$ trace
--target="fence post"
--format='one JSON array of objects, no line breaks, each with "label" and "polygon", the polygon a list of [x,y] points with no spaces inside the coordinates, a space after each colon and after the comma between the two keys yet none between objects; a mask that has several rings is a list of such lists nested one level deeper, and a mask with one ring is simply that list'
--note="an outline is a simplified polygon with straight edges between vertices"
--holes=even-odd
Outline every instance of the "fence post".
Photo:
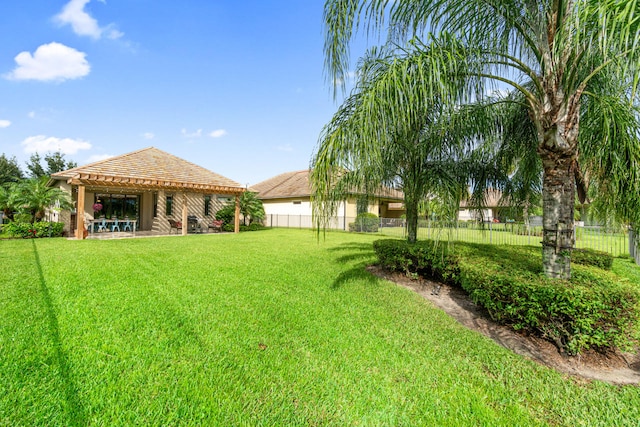
[{"label": "fence post", "polygon": [[636,264],[640,265],[640,255],[638,252],[638,236],[634,228],[630,226],[629,231],[629,252],[631,257],[635,260]]},{"label": "fence post", "polygon": [[490,222],[489,223],[489,232],[490,230],[489,237],[490,237],[489,240],[490,245],[492,242],[492,225],[493,221],[492,221]]}]

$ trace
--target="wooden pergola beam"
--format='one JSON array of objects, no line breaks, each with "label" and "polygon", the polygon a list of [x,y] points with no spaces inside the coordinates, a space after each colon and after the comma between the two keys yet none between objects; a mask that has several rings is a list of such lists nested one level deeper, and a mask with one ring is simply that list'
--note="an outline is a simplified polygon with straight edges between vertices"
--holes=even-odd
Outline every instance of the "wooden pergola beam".
[{"label": "wooden pergola beam", "polygon": [[84,216],[85,194],[85,185],[78,185],[78,192],[76,212],[76,239],[80,240],[84,240]]},{"label": "wooden pergola beam", "polygon": [[151,180],[110,176],[104,176],[85,174],[80,174],[75,178],[70,178],[67,183],[73,185],[80,186],[124,188],[146,190],[153,190],[174,191],[181,192],[187,190],[190,192],[220,194],[235,195],[240,194],[245,191],[245,188],[219,186],[215,185],[181,182],[162,180]]}]

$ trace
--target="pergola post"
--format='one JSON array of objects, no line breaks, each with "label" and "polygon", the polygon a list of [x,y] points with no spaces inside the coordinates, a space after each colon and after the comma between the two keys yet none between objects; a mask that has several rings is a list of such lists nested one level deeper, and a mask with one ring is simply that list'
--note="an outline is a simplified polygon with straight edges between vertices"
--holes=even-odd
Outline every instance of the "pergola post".
[{"label": "pergola post", "polygon": [[188,218],[187,199],[187,195],[186,193],[182,193],[182,201],[183,199],[182,208],[182,236],[186,236],[188,232]]},{"label": "pergola post", "polygon": [[78,192],[76,212],[76,238],[80,240],[84,239],[84,232],[85,228],[84,219],[85,214],[84,210],[85,202],[85,185],[78,185]]},{"label": "pergola post", "polygon": [[239,233],[240,221],[239,217],[240,215],[240,194],[237,193],[235,199],[235,210],[234,227],[234,231],[235,233]]}]

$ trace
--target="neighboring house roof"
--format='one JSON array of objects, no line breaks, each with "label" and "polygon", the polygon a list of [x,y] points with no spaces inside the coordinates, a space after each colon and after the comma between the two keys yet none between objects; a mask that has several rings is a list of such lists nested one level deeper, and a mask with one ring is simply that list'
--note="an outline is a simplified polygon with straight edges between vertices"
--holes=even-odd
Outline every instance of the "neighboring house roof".
[{"label": "neighboring house roof", "polygon": [[[254,185],[250,188],[257,192],[260,199],[276,199],[300,197],[311,197],[311,187],[309,181],[310,170],[297,171],[284,173],[271,178]],[[394,189],[384,188],[375,194],[377,197],[394,200],[403,200],[403,193]]]},{"label": "neighboring house roof", "polygon": [[[484,199],[484,207],[489,208],[501,207],[505,207],[509,204],[502,200],[502,191],[495,189],[489,189],[485,192]],[[475,208],[478,206],[472,206],[471,202],[466,200],[462,200],[460,204],[461,208]]]},{"label": "neighboring house roof", "polygon": [[154,147],[143,149],[53,174],[52,179],[63,180],[76,185],[142,188],[217,193],[224,194],[236,194],[245,191],[244,186],[230,179]]}]

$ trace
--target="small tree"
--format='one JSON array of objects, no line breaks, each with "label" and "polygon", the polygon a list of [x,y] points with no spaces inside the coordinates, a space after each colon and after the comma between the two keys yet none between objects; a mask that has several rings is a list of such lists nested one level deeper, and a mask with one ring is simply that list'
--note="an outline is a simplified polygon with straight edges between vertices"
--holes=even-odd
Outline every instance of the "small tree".
[{"label": "small tree", "polygon": [[8,218],[12,218],[13,209],[10,203],[10,193],[8,189],[0,185],[0,209],[4,214],[4,216]]},{"label": "small tree", "polygon": [[0,157],[0,185],[3,185],[17,182],[24,178],[23,173],[18,164],[15,157],[11,158],[6,157],[4,153]]},{"label": "small tree", "polygon": [[42,165],[42,158],[37,152],[32,154],[27,164],[27,168],[32,178],[40,178],[44,176],[49,176],[55,173],[77,167],[77,163],[70,160],[66,160],[64,154],[59,151],[52,153],[48,153],[43,157],[46,164],[46,170]]},{"label": "small tree", "polygon": [[51,175],[55,173],[70,169],[77,167],[77,163],[70,160],[65,160],[64,155],[59,151],[45,155],[44,159],[47,164],[47,175]]},{"label": "small tree", "polygon": [[[245,191],[240,197],[240,212],[243,216],[243,225],[250,225],[255,221],[260,221],[264,219],[266,215],[264,209],[262,201],[257,198],[257,193]],[[235,214],[235,200],[231,200],[226,206],[217,211],[215,216],[217,220],[223,220],[225,224],[231,224],[234,222]],[[247,220],[250,222],[247,224]]]},{"label": "small tree", "polygon": [[[257,197],[257,193],[253,192],[245,191],[240,197],[240,212],[243,216],[243,224],[248,225],[256,221],[262,221],[266,216],[263,205],[262,201]],[[249,224],[247,224],[247,219],[249,220]]]},{"label": "small tree", "polygon": [[47,187],[48,177],[43,177],[38,179],[31,179],[22,181],[11,186],[8,204],[21,213],[28,213],[32,215],[33,221],[38,222],[44,218],[45,210],[50,207],[56,206],[62,209],[71,209],[73,205],[69,194],[57,188]]},{"label": "small tree", "polygon": [[28,171],[31,178],[38,179],[43,177],[47,175],[46,172],[42,166],[41,161],[42,160],[39,154],[36,152],[31,155],[28,162],[26,163],[26,167]]}]

